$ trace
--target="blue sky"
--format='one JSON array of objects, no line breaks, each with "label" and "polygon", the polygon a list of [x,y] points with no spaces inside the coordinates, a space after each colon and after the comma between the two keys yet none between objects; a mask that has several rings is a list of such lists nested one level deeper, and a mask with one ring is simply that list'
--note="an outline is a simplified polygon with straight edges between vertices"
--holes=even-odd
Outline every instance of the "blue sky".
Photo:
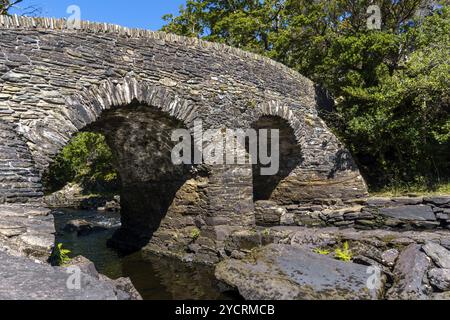
[{"label": "blue sky", "polygon": [[59,18],[64,17],[68,17],[67,8],[71,5],[76,5],[80,7],[82,20],[113,23],[129,27],[133,27],[147,29],[156,30],[160,29],[163,24],[161,17],[165,14],[170,13],[176,14],[180,5],[185,3],[185,0],[91,0],[24,0],[20,7],[25,7],[29,5],[34,5],[42,9],[40,16],[55,17]]}]

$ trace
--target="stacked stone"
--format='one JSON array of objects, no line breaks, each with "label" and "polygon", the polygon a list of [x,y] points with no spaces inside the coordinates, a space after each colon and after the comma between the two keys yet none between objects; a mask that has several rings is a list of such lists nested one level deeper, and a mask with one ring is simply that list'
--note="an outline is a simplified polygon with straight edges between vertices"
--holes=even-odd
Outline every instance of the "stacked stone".
[{"label": "stacked stone", "polygon": [[50,253],[54,243],[54,222],[49,210],[42,207],[41,199],[43,195],[39,172],[36,168],[28,147],[22,138],[17,132],[11,122],[0,120],[0,247],[14,254],[21,254],[45,261]]},{"label": "stacked stone", "polygon": [[[404,197],[359,199],[343,201],[339,199],[318,200],[308,203],[284,205],[280,205],[274,202],[270,202],[270,210],[265,210],[266,214],[259,213],[257,220],[260,225],[266,225],[265,220],[270,220],[269,225],[294,225],[316,227],[321,226],[354,227],[358,229],[370,229],[385,228],[398,230],[450,229],[450,196],[431,196],[429,197]],[[268,207],[267,203],[256,202],[257,213],[261,211],[258,207]]]},{"label": "stacked stone", "polygon": [[14,255],[21,255],[36,259],[43,261],[47,260],[53,248],[55,239],[54,237],[55,231],[54,220],[49,210],[41,207],[27,205],[9,204],[7,205],[0,205],[0,249],[5,250]]},{"label": "stacked stone", "polygon": [[36,169],[29,150],[26,144],[16,132],[11,123],[0,120],[0,204],[11,203],[26,203],[31,202],[43,196],[39,173]]}]

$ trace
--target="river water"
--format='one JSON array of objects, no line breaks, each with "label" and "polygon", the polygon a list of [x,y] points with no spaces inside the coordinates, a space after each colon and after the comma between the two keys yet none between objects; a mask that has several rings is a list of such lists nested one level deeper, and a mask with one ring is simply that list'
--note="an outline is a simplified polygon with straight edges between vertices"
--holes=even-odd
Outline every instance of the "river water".
[{"label": "river water", "polygon": [[[144,299],[149,300],[201,300],[230,299],[230,297],[220,292],[216,281],[214,277],[212,268],[198,265],[188,265],[174,259],[148,255],[144,255],[140,253],[124,256],[106,246],[106,242],[120,226],[120,213],[108,213],[93,211],[85,211],[62,209],[53,211],[57,233],[56,238],[56,243],[62,243],[64,248],[71,250],[70,257],[81,255],[92,261],[99,272],[113,279],[121,277],[129,277]],[[105,231],[97,231],[84,236],[79,236],[75,233],[64,232],[64,227],[69,220],[82,219],[106,227]]]}]

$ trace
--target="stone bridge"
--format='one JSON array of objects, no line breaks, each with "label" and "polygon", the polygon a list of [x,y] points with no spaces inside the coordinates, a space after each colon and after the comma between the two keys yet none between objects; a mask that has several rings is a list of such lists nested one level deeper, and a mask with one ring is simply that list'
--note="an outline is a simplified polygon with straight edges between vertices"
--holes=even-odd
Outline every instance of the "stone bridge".
[{"label": "stone bridge", "polygon": [[[53,218],[42,202],[44,193],[41,178],[54,158],[76,132],[85,130],[102,132],[115,155],[115,163],[121,179],[122,227],[110,244],[131,249],[146,247],[182,253],[192,240],[192,230],[201,230],[196,253],[217,255],[217,248],[231,230],[255,226],[255,201],[269,200],[281,206],[308,204],[324,205],[341,203],[365,196],[366,186],[348,152],[318,116],[318,110],[327,103],[311,81],[285,66],[263,57],[223,45],[157,32],[132,29],[106,24],[83,22],[80,30],[67,30],[65,20],[0,16],[0,244],[11,251],[39,258],[46,258],[53,243]],[[170,157],[174,144],[170,139],[172,130],[179,127],[194,130],[194,120],[202,120],[203,129],[244,128],[276,128],[280,130],[280,172],[274,176],[260,176],[257,165],[174,166]]]}]

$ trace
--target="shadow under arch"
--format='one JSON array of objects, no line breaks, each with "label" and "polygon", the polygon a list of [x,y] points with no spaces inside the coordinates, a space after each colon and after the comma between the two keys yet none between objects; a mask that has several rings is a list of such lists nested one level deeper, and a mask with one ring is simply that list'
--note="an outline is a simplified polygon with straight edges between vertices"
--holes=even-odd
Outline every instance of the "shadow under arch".
[{"label": "shadow under arch", "polygon": [[120,108],[115,108],[104,112],[99,120],[87,126],[84,130],[98,132],[103,134],[114,155],[114,165],[120,176],[121,185],[120,190],[121,199],[122,227],[108,243],[112,246],[117,247],[125,251],[134,251],[146,245],[160,226],[175,198],[178,192],[186,182],[195,176],[192,165],[173,165],[171,157],[172,150],[178,142],[172,142],[171,137],[173,130],[186,129],[185,125],[180,121],[160,110],[142,104],[135,100],[130,105]]},{"label": "shadow under arch", "polygon": [[[282,181],[291,174],[291,172],[301,164],[303,160],[303,156],[302,151],[298,143],[293,129],[288,121],[279,116],[267,115],[263,115],[259,119],[252,123],[252,127],[257,133],[259,142],[260,136],[259,131],[262,129],[275,130],[279,130],[279,155],[272,150],[268,150],[271,157],[278,157],[279,163],[279,169],[277,173],[273,175],[261,175],[262,166],[260,161],[252,166],[253,176],[253,195],[254,201],[267,200],[273,200],[272,195]],[[270,148],[271,144],[271,135],[269,130],[267,146]]]}]

